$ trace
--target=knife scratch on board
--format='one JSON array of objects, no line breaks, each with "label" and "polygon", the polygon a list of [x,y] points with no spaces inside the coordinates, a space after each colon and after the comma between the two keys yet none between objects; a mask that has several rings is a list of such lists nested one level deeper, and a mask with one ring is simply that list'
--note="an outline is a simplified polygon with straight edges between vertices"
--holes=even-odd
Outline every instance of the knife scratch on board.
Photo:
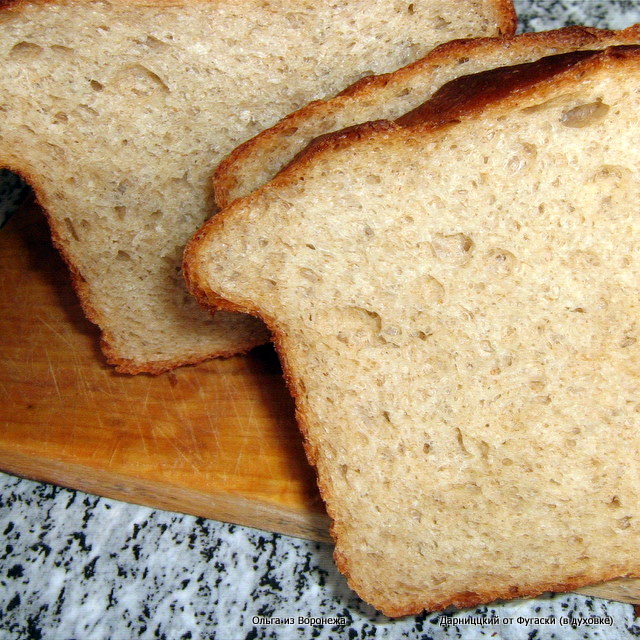
[{"label": "knife scratch on board", "polygon": [[208,399],[204,392],[204,389],[200,378],[196,376],[194,380],[196,384],[198,396],[200,398],[202,406],[206,408],[205,413],[206,419],[209,429],[209,431],[213,436],[216,451],[221,450],[221,445],[219,437],[219,431],[214,420],[213,415],[209,409]]},{"label": "knife scratch on board", "polygon": [[47,359],[48,367],[52,379],[55,387],[56,392],[59,398],[62,399],[62,395],[61,392],[56,375],[48,350],[45,347],[44,351]]},{"label": "knife scratch on board", "polygon": [[58,330],[53,326],[42,318],[43,317],[38,317],[38,320],[48,329],[56,336],[66,345],[70,347],[74,347],[73,346],[68,336]]}]

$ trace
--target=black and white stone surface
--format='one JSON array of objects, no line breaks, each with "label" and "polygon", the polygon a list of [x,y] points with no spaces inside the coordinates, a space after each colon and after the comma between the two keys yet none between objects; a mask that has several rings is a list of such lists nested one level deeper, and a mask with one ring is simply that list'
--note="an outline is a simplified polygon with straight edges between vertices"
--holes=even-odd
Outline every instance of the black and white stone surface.
[{"label": "black and white stone surface", "polygon": [[227,524],[131,505],[0,474],[0,638],[72,639],[218,639],[222,640],[370,638],[383,639],[418,638],[437,640],[444,638],[523,640],[581,640],[587,638],[617,640],[640,637],[640,620],[634,620],[633,606],[577,595],[548,596],[453,612],[390,620],[355,597],[333,565],[330,546]]},{"label": "black and white stone surface", "polygon": [[[374,638],[378,640],[409,638],[431,639],[568,640],[626,640],[640,637],[640,621],[634,617],[633,606],[578,595],[552,595],[530,600],[520,600],[474,609],[390,620],[358,600],[333,565],[330,546],[251,529],[122,503],[0,474],[0,640],[17,639],[69,640],[190,639],[248,640],[257,639],[339,639]],[[574,23],[619,29],[640,21],[640,2],[633,0],[514,0],[520,17],[520,30],[538,31]],[[0,224],[24,192],[16,178],[0,170]]]}]

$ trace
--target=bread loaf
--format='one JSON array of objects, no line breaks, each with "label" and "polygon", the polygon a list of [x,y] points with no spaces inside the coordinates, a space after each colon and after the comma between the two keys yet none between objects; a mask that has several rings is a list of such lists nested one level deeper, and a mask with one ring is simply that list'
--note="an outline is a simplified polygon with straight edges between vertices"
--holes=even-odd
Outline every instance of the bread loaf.
[{"label": "bread loaf", "polygon": [[423,58],[391,73],[363,78],[337,96],[324,100],[318,100],[285,117],[275,125],[242,144],[223,160],[215,172],[214,188],[216,202],[221,209],[238,197],[246,195],[269,180],[310,143],[316,137],[344,128],[377,119],[395,119],[424,102],[442,85],[458,77],[493,68],[530,62],[546,56],[579,49],[598,49],[613,45],[636,43],[640,41],[640,27],[636,25],[622,31],[612,31],[576,26],[546,32],[521,34],[517,36],[501,38],[480,38],[448,42],[437,47]]},{"label": "bread loaf", "polygon": [[214,168],[234,147],[308,101],[334,93],[367,73],[390,71],[426,53],[437,43],[461,36],[511,33],[516,25],[510,0],[360,0],[315,2],[271,0],[132,1],[70,0],[3,2],[0,17],[0,165],[21,174],[32,186],[49,219],[53,237],[68,263],[86,314],[102,329],[104,353],[121,372],[158,372],[211,357],[242,352],[269,339],[263,324],[251,317],[221,313],[213,318],[197,306],[185,290],[180,267],[185,241],[214,210],[211,177]]},{"label": "bread loaf", "polygon": [[466,77],[444,86],[427,104],[398,120],[367,123],[323,138],[262,188],[236,201],[194,235],[184,257],[189,287],[204,305],[245,311],[263,318],[272,330],[296,404],[298,420],[333,524],[336,563],[360,596],[390,617],[573,588],[619,576],[640,576],[640,439],[639,238],[640,149],[635,142],[640,120],[640,49],[622,46],[595,52],[575,52]]}]

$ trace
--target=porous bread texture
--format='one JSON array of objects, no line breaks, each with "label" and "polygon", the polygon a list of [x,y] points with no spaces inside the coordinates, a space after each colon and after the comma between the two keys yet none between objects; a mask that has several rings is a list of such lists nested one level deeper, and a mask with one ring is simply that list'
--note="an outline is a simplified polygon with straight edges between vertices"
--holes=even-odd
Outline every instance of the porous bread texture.
[{"label": "porous bread texture", "polygon": [[537,33],[527,33],[516,36],[500,38],[479,38],[448,42],[437,47],[423,58],[391,73],[363,78],[333,98],[318,100],[287,116],[275,125],[239,146],[220,163],[214,175],[214,189],[216,204],[222,209],[236,199],[247,195],[272,178],[312,141],[319,136],[365,122],[383,119],[393,120],[428,100],[442,85],[456,78],[489,69],[529,62],[551,55],[579,49],[601,49],[614,45],[637,43],[640,39],[640,25],[635,25],[620,31],[611,31],[578,26]]},{"label": "porous bread texture", "polygon": [[569,589],[619,576],[640,576],[640,432],[639,251],[640,150],[635,142],[640,116],[640,54],[637,49],[619,48],[600,53],[566,56],[489,76],[484,88],[477,78],[457,83],[458,102],[449,122],[372,123],[326,138],[261,189],[231,205],[196,234],[186,249],[185,268],[190,288],[205,305],[226,305],[262,316],[272,330],[296,404],[298,420],[332,521],[336,562],[360,597],[390,616]]},{"label": "porous bread texture", "polygon": [[324,100],[316,101],[287,116],[275,125],[242,144],[221,162],[214,175],[214,191],[217,204],[221,209],[238,197],[245,196],[272,178],[314,139],[322,135],[351,126],[379,119],[395,119],[426,101],[444,84],[456,78],[493,68],[529,62],[550,55],[581,49],[599,49],[614,45],[637,43],[640,39],[640,25],[635,25],[620,31],[613,31],[577,26],[539,33],[529,33],[503,38],[482,38],[454,41],[440,45],[423,58],[391,73],[363,78],[337,96]]},{"label": "porous bread texture", "polygon": [[106,358],[121,371],[158,373],[179,365],[244,351],[269,339],[267,329],[255,318],[221,313],[213,317],[196,305],[184,288],[181,270],[182,251],[188,238],[214,210],[211,175],[218,162],[237,145],[310,100],[334,93],[366,73],[390,71],[424,54],[437,43],[461,36],[514,32],[513,6],[506,0],[348,0],[274,0],[146,2],[60,0],[48,2],[12,2],[0,11],[0,164],[26,177],[47,213],[55,241],[69,265],[87,317],[101,327]]}]

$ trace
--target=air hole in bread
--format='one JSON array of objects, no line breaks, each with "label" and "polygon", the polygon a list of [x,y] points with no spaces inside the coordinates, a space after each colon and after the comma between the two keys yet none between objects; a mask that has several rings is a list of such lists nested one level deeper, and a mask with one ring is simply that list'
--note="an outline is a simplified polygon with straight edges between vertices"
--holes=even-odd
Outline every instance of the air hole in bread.
[{"label": "air hole in bread", "polygon": [[601,183],[613,182],[617,186],[623,186],[623,183],[631,178],[633,172],[629,168],[621,165],[603,164],[595,170],[588,180],[588,182]]},{"label": "air hole in bread", "polygon": [[620,347],[623,348],[627,348],[635,344],[636,344],[637,340],[635,337],[627,335],[628,336],[624,336],[624,337],[620,343]]},{"label": "air hole in bread", "polygon": [[163,49],[170,46],[169,44],[158,38],[152,35],[148,35],[146,39],[143,43],[150,48],[155,49]]},{"label": "air hole in bread", "polygon": [[[378,313],[367,309],[355,306],[349,306],[343,312],[341,318],[341,325],[336,337],[341,342],[348,344],[373,344],[380,332],[382,327],[382,322]],[[323,314],[314,314],[321,323],[324,319]]]},{"label": "air hole in bread", "polygon": [[533,390],[534,391],[538,392],[542,391],[546,387],[546,383],[544,380],[540,379],[534,379],[529,382],[529,388]]},{"label": "air hole in bread", "polygon": [[511,173],[515,173],[519,172],[527,166],[527,162],[523,157],[519,156],[514,156],[509,159],[507,164],[507,168]]},{"label": "air hole in bread", "polygon": [[129,253],[125,251],[121,250],[119,250],[116,255],[116,259],[120,261],[127,261],[131,260],[131,257]]},{"label": "air hole in bread", "polygon": [[64,222],[67,229],[67,230],[74,240],[78,241],[81,239],[80,238],[74,225],[71,219],[67,217],[65,219],[64,217]]},{"label": "air hole in bread", "polygon": [[465,444],[464,439],[462,432],[457,426],[455,429],[457,442],[461,450],[465,456],[470,456],[471,454]]},{"label": "air hole in bread", "polygon": [[67,113],[63,112],[58,112],[54,114],[52,121],[53,124],[62,124],[68,122],[68,117]]},{"label": "air hole in bread", "polygon": [[287,21],[292,27],[296,29],[300,28],[304,25],[305,21],[305,17],[303,13],[299,12],[286,13],[285,17]]},{"label": "air hole in bread", "polygon": [[318,282],[322,280],[321,276],[317,273],[311,269],[302,266],[299,270],[300,275],[307,280],[311,282]]},{"label": "air hole in bread", "polygon": [[62,45],[51,45],[50,48],[54,53],[67,56],[71,55],[75,53],[74,49],[70,47]]},{"label": "air hole in bread", "polygon": [[31,42],[21,41],[12,47],[7,57],[14,60],[25,61],[33,60],[39,57],[42,53],[43,49],[41,46]]},{"label": "air hole in bread", "polygon": [[159,75],[142,65],[136,64],[122,69],[117,73],[114,79],[114,83],[117,89],[122,93],[130,93],[140,97],[165,94],[170,92],[169,88]]},{"label": "air hole in bread", "polygon": [[451,22],[443,17],[441,16],[434,16],[434,29],[439,30],[449,29],[451,26]]},{"label": "air hole in bread", "polygon": [[104,85],[98,81],[94,80],[90,80],[90,87],[95,91],[99,92],[103,90],[104,89]]},{"label": "air hole in bread", "polygon": [[98,111],[86,104],[80,104],[79,107],[83,113],[89,115],[93,116],[97,116],[98,115]]},{"label": "air hole in bread", "polygon": [[563,113],[560,120],[563,125],[572,128],[581,128],[595,124],[604,119],[608,112],[610,107],[599,100],[593,102],[576,106]]},{"label": "air hole in bread", "polygon": [[127,210],[125,206],[114,206],[114,211],[116,215],[119,220],[124,220]]},{"label": "air hole in bread", "polygon": [[432,246],[434,250],[436,257],[443,262],[458,265],[466,264],[470,259],[474,244],[472,240],[468,235],[461,233],[446,235],[437,233],[432,241]]},{"label": "air hole in bread", "polygon": [[506,276],[512,273],[518,262],[514,254],[507,250],[503,249],[495,249],[490,252],[487,258],[488,264],[492,272],[499,276]]},{"label": "air hole in bread", "polygon": [[426,275],[418,279],[414,284],[417,300],[418,298],[421,303],[429,305],[442,303],[445,298],[445,289],[443,284],[436,278],[430,275]]}]

